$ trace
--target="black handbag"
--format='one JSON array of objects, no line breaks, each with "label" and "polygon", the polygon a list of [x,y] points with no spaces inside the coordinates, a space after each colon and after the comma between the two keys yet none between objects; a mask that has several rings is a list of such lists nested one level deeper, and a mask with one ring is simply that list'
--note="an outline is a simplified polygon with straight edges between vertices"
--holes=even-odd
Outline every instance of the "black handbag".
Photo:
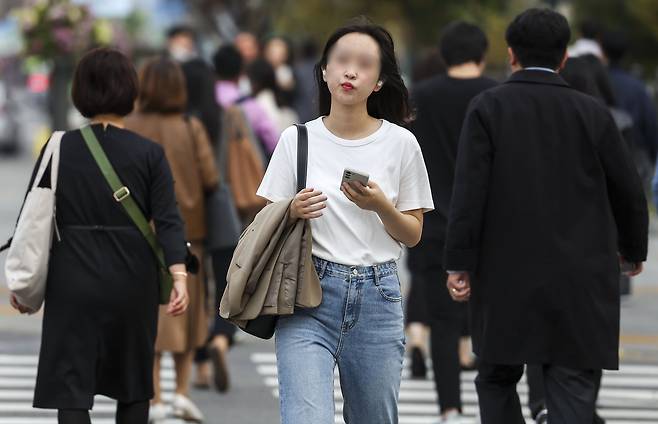
[{"label": "black handbag", "polygon": [[[242,223],[235,207],[230,187],[225,183],[223,174],[216,189],[211,192],[206,194],[205,202],[206,214],[206,236],[204,245],[207,251],[231,248],[236,246],[242,230]],[[184,118],[186,122],[190,136],[193,140],[194,149],[196,154],[196,140],[194,140],[194,133],[192,129],[189,116],[185,114]],[[216,160],[217,166],[221,169],[221,164]]]},{"label": "black handbag", "polygon": [[[305,188],[306,184],[307,176],[308,146],[308,133],[305,124],[296,124],[298,133],[297,150],[297,193]],[[277,315],[261,315],[254,319],[247,322],[246,326],[242,329],[247,333],[262,339],[271,339],[274,334],[278,317]]]},{"label": "black handbag", "polygon": [[232,194],[228,185],[220,181],[218,187],[206,197],[206,222],[207,230],[205,244],[207,251],[231,248],[236,246],[242,230],[242,224],[234,204]]}]

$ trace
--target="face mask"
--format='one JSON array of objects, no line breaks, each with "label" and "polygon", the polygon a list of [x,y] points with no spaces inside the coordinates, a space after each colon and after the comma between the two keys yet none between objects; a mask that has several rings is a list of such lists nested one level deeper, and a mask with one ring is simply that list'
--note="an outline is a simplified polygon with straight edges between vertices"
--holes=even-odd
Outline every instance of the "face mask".
[{"label": "face mask", "polygon": [[184,62],[188,61],[192,59],[196,56],[196,52],[177,46],[172,46],[169,51],[170,55],[175,61],[180,62]]}]

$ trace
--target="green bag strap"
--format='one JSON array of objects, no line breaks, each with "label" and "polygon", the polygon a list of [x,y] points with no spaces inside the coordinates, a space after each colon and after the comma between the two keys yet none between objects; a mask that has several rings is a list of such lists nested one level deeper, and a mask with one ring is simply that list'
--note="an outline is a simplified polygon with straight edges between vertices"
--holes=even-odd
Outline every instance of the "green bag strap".
[{"label": "green bag strap", "polygon": [[169,272],[165,262],[164,253],[162,248],[158,242],[152,228],[137,204],[131,196],[128,188],[123,185],[115,170],[106,155],[91,127],[87,126],[80,129],[86,144],[110,187],[113,192],[114,200],[121,204],[133,222],[138,228],[151,247],[158,261],[160,267],[164,270]]}]

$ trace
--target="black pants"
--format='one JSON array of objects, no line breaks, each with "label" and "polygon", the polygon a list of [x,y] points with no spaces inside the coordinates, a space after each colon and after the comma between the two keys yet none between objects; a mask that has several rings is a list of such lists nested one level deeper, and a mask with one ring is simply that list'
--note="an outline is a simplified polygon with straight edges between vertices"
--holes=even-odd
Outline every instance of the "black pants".
[{"label": "black pants", "polygon": [[[116,419],[116,424],[147,424],[148,420],[149,404],[149,400],[132,403],[123,403],[119,402],[117,406]],[[63,409],[58,411],[58,424],[91,424],[89,411],[77,409]]]},{"label": "black pants", "polygon": [[439,405],[441,412],[451,409],[457,409],[461,412],[462,408],[461,395],[461,367],[459,359],[459,341],[461,334],[461,324],[448,320],[430,320],[430,326],[431,354],[435,385],[439,401]]},{"label": "black pants", "polygon": [[462,410],[459,352],[459,341],[461,336],[469,334],[463,330],[467,327],[467,304],[453,301],[446,287],[447,274],[438,260],[443,250],[443,242],[425,240],[409,252],[410,266],[412,281],[412,290],[417,292],[413,299],[410,294],[407,306],[407,322],[422,322],[430,326],[431,353],[435,384],[439,400],[439,404],[441,412],[451,409]]},{"label": "black pants", "polygon": [[[546,404],[551,424],[586,424],[592,422],[594,416],[596,399],[601,372],[600,370],[578,370],[555,365],[544,365],[540,368],[543,382]],[[516,387],[524,372],[524,365],[497,365],[479,361],[478,370],[478,375],[475,381],[479,401],[482,424],[525,424]]]},{"label": "black pants", "polygon": [[[547,405],[544,384],[543,365],[528,365],[526,368],[526,377],[528,385],[528,404],[532,417],[535,417],[542,409],[547,409]],[[602,374],[600,371],[595,382],[596,387],[595,400],[595,404],[598,397],[598,393],[600,389]],[[592,423],[596,424],[601,421],[597,421],[596,417],[593,417]]]},{"label": "black pants", "polygon": [[[219,316],[219,308],[221,299],[227,284],[226,278],[234,250],[234,248],[227,248],[210,251],[211,261],[215,282],[215,307],[213,311],[214,322],[212,323],[208,341],[212,340],[215,336],[222,335],[226,336],[231,344],[233,343],[233,338],[237,330],[236,326]],[[198,349],[195,355],[195,362],[202,362],[208,359],[207,345]]]}]

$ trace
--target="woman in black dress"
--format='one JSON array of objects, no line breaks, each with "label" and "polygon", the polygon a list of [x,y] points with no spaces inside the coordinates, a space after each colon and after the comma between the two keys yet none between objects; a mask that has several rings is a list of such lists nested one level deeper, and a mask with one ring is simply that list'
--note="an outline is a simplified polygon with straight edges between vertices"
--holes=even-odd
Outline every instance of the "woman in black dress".
[{"label": "woman in black dress", "polygon": [[[34,402],[36,408],[58,409],[59,424],[90,424],[89,411],[93,407],[94,395],[101,394],[117,400],[117,424],[147,424],[149,401],[153,395],[153,363],[158,314],[159,287],[157,262],[150,246],[118,202],[114,201],[111,190],[85,143],[79,130],[72,130],[63,135],[57,193],[57,221],[62,240],[53,242],[45,298],[42,339]],[[174,287],[167,310],[172,316],[184,313],[188,303],[185,262],[186,252],[183,224],[177,208],[171,172],[161,146],[123,128],[123,117],[131,112],[138,91],[136,73],[130,61],[118,51],[110,49],[96,49],[84,56],[76,69],[72,90],[73,102],[82,115],[90,119],[93,130],[119,177],[146,217],[154,222],[158,240],[165,251],[165,259],[174,279]],[[22,309],[14,297],[11,303],[18,309]]]}]

